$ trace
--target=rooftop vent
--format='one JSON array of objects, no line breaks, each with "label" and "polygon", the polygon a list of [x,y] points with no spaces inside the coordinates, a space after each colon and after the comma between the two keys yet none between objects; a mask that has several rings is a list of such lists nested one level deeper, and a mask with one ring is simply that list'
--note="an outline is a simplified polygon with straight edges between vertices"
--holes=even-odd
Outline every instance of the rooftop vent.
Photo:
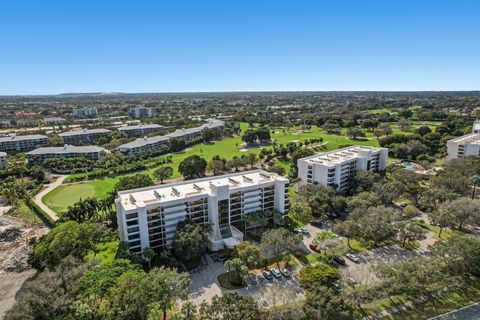
[{"label": "rooftop vent", "polygon": [[130,202],[133,204],[137,203],[136,202],[136,200],[132,194],[130,194],[129,197]]},{"label": "rooftop vent", "polygon": [[177,197],[180,196],[180,192],[174,187],[172,187],[172,195],[177,196]]}]

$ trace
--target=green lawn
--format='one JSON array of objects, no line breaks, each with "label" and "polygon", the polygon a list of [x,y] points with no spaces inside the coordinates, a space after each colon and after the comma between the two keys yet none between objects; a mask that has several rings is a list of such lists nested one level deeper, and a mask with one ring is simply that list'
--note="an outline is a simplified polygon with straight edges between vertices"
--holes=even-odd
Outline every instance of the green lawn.
[{"label": "green lawn", "polygon": [[[68,207],[82,198],[93,197],[102,198],[112,189],[118,178],[108,178],[92,181],[61,186],[49,193],[44,198],[44,202],[57,213],[65,211]],[[204,144],[189,148],[183,152],[172,154],[172,163],[167,164],[174,168],[173,178],[181,177],[177,169],[180,162],[187,157],[196,154],[201,156],[208,160],[217,155],[228,159],[250,153],[258,154],[263,146],[251,148],[245,151],[240,137],[232,137],[208,145]],[[302,141],[313,138],[323,138],[325,145],[324,150],[333,150],[345,145],[352,145],[357,144],[361,145],[378,146],[378,140],[364,140],[362,141],[352,140],[344,136],[338,135],[328,134],[318,127],[313,126],[308,132],[304,132],[295,127],[285,131],[278,127],[271,137],[279,144],[286,144],[292,141]],[[290,163],[278,161],[278,163],[288,171]],[[156,168],[143,172],[152,175]],[[247,124],[242,122],[241,127],[243,131],[247,128]],[[269,145],[264,147],[271,148]]]},{"label": "green lawn", "polygon": [[101,198],[106,197],[107,193],[114,187],[117,179],[111,178],[106,178],[104,179],[88,182],[79,183],[60,186],[50,192],[43,197],[43,202],[53,210],[58,213],[62,213],[71,205],[81,199],[84,199],[88,197],[94,197]]},{"label": "green lawn", "polygon": [[118,240],[114,240],[106,242],[102,242],[97,245],[97,253],[92,252],[88,254],[87,259],[90,260],[97,259],[101,265],[102,264],[112,262],[115,258],[117,254],[120,245],[120,241]]}]

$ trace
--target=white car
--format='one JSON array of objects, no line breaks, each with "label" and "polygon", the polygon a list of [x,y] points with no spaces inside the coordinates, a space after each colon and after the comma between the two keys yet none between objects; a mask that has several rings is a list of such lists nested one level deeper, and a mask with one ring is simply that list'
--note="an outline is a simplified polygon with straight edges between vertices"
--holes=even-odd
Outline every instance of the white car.
[{"label": "white car", "polygon": [[280,270],[276,268],[272,268],[270,271],[272,275],[276,278],[281,278],[282,276]]},{"label": "white car", "polygon": [[359,263],[359,259],[358,256],[348,253],[350,254],[346,254],[346,257],[352,261],[356,263]]}]

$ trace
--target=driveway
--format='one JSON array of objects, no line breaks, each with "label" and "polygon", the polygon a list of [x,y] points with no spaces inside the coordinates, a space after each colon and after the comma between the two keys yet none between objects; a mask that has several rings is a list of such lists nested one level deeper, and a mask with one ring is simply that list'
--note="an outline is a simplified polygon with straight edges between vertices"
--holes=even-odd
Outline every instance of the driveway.
[{"label": "driveway", "polygon": [[55,212],[42,202],[42,198],[48,193],[54,189],[61,185],[68,176],[69,175],[58,175],[60,176],[56,176],[56,180],[53,182],[44,186],[44,188],[38,193],[34,196],[33,201],[37,206],[38,206],[44,211],[55,221],[59,218]]},{"label": "driveway", "polygon": [[[298,282],[298,269],[294,268],[290,270],[292,274],[291,278],[281,278],[268,281],[260,274],[250,274],[246,280],[246,287],[238,290],[227,290],[222,288],[217,279],[219,275],[227,271],[222,262],[214,262],[210,256],[206,256],[207,264],[189,273],[191,280],[189,299],[197,305],[205,302],[209,303],[215,295],[221,296],[226,292],[235,292],[240,295],[251,296],[260,303],[264,307],[283,304],[295,301],[304,297],[304,292]],[[180,305],[183,302],[179,301]]]}]

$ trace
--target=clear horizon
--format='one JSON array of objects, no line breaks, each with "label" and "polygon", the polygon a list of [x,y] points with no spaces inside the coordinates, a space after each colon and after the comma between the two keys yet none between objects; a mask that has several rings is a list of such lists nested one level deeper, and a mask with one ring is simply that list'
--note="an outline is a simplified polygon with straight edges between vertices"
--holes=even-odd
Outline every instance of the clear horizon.
[{"label": "clear horizon", "polygon": [[480,91],[480,40],[479,2],[474,1],[361,1],[245,1],[232,2],[212,1],[181,1],[173,3],[149,1],[72,1],[67,3],[52,0],[41,2],[21,0],[0,3],[0,87],[0,95],[52,95],[66,93],[158,93],[303,91]]}]

